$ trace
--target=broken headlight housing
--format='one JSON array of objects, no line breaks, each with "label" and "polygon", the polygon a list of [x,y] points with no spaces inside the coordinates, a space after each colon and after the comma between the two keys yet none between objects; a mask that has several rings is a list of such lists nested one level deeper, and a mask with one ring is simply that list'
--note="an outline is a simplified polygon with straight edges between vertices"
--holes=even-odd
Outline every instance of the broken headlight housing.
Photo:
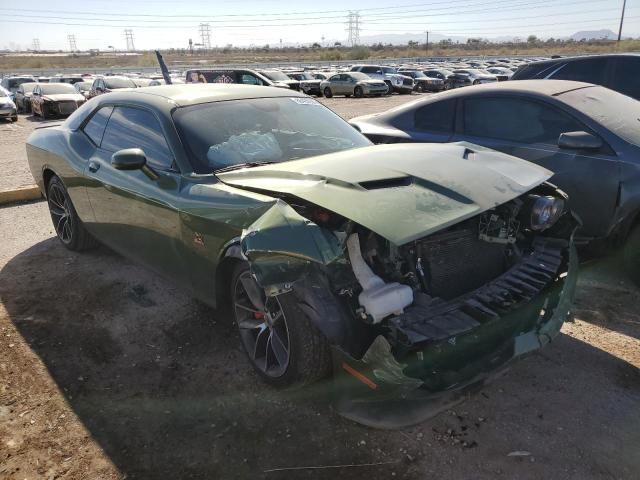
[{"label": "broken headlight housing", "polygon": [[563,213],[564,209],[564,200],[553,196],[530,195],[527,202],[530,207],[530,214],[529,223],[531,230],[538,231],[543,231],[553,226]]}]

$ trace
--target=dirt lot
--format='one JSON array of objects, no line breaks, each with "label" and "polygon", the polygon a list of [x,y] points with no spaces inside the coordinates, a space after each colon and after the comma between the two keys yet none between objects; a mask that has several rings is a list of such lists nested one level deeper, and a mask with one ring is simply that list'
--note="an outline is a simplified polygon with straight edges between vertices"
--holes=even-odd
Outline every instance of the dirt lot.
[{"label": "dirt lot", "polygon": [[[397,431],[382,431],[361,427],[336,415],[328,404],[314,400],[318,391],[296,393],[275,391],[261,384],[249,367],[230,319],[200,304],[157,276],[103,248],[82,254],[70,253],[58,244],[43,201],[0,208],[2,239],[0,261],[0,479],[220,479],[243,478],[285,479],[312,478],[387,479],[391,478],[514,479],[637,479],[640,471],[640,293],[620,272],[620,262],[613,257],[582,267],[574,323],[566,324],[560,337],[546,349],[517,364],[502,377],[456,408],[415,427]],[[326,103],[347,117],[386,108],[409,97],[394,97],[359,101],[332,99]],[[374,464],[382,465],[273,471],[277,468]],[[22,152],[24,137],[16,133],[11,148]],[[0,125],[0,140],[5,146],[7,125]]]}]

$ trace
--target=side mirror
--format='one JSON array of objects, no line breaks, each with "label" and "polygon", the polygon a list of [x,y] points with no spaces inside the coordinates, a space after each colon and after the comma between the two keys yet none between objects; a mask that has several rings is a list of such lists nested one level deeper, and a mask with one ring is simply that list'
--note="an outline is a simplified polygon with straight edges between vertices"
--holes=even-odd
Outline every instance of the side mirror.
[{"label": "side mirror", "polygon": [[111,164],[115,169],[122,170],[135,170],[142,169],[146,164],[146,157],[143,150],[135,148],[121,150],[113,154],[111,158]]},{"label": "side mirror", "polygon": [[576,131],[574,132],[567,132],[560,134],[558,141],[558,146],[561,148],[581,150],[597,150],[601,148],[603,144],[602,140],[598,137],[583,131]]}]

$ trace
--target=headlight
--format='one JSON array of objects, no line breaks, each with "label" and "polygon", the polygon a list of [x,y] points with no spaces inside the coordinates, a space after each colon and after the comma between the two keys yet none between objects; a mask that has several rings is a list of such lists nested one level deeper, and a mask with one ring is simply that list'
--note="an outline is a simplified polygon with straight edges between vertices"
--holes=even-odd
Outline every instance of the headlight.
[{"label": "headlight", "polygon": [[546,196],[530,195],[529,198],[531,202],[530,228],[535,231],[542,231],[551,227],[559,219],[563,212],[564,208],[564,200],[551,196]]}]

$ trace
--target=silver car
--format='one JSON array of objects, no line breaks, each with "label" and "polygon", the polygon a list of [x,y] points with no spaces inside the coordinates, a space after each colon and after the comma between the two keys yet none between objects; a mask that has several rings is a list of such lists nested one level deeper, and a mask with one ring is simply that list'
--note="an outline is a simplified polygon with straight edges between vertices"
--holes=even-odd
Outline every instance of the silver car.
[{"label": "silver car", "polygon": [[16,106],[10,97],[8,91],[3,88],[0,88],[0,118],[9,118],[12,122],[16,122],[18,119]]},{"label": "silver car", "polygon": [[321,82],[320,89],[325,97],[330,98],[334,95],[344,95],[349,98],[352,95],[356,97],[361,97],[369,95],[385,95],[388,91],[388,87],[384,81],[372,79],[368,75],[358,72],[345,72],[335,74],[328,79]]}]

